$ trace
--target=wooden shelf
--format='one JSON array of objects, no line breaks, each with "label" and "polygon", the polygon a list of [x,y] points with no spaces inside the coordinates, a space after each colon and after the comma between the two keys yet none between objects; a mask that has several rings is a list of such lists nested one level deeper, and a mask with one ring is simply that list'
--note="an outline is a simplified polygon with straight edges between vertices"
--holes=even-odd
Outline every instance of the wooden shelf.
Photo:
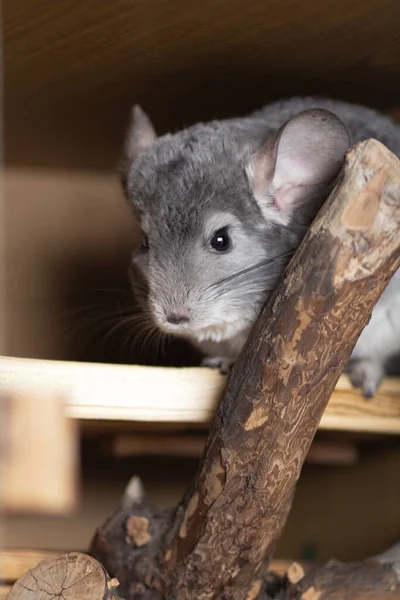
[{"label": "wooden shelf", "polygon": [[[173,424],[182,423],[203,426],[207,425],[212,417],[217,403],[225,384],[226,378],[215,371],[202,368],[171,368],[67,362],[0,357],[0,394],[14,394],[20,391],[36,393],[45,392],[56,393],[64,398],[68,405],[68,414],[72,419],[89,420],[106,420]],[[365,400],[358,390],[354,390],[346,377],[342,376],[339,381],[320,424],[320,429],[327,430],[365,432],[385,434],[400,434],[400,379],[388,378],[382,384],[378,394],[373,400]]]}]

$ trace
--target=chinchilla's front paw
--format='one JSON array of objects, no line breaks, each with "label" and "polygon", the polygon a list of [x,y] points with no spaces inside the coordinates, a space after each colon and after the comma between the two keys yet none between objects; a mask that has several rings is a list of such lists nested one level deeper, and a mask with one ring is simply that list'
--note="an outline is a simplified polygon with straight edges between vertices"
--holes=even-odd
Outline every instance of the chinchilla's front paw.
[{"label": "chinchilla's front paw", "polygon": [[234,362],[232,359],[225,357],[206,357],[201,361],[201,366],[217,369],[215,368],[219,368],[221,374],[227,374],[232,366]]},{"label": "chinchilla's front paw", "polygon": [[371,359],[361,359],[350,363],[348,370],[350,379],[354,387],[362,389],[365,398],[373,398],[376,393],[384,374],[384,370],[383,366],[379,361],[375,361]]}]

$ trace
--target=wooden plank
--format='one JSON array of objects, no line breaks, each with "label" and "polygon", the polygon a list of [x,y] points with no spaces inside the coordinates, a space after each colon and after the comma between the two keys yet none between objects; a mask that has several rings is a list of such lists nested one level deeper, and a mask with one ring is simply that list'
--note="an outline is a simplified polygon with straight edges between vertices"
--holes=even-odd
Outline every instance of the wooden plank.
[{"label": "wooden plank", "polygon": [[50,551],[30,549],[26,550],[20,549],[10,549],[0,549],[0,580],[10,583],[14,582],[26,572],[34,567],[43,560],[53,559],[63,553]]},{"label": "wooden plank", "polygon": [[37,390],[33,393],[17,392],[0,394],[3,431],[2,476],[0,495],[0,506],[7,511],[64,514],[76,506],[77,449],[77,438],[76,423],[67,418],[63,396],[57,393],[52,394]]},{"label": "wooden plank", "polygon": [[[76,419],[117,420],[142,422],[193,423],[204,424],[209,423],[226,380],[217,371],[201,368],[172,368],[49,361],[0,357],[0,393],[12,393],[18,390],[24,390],[57,392],[67,398],[69,417]],[[344,375],[339,381],[320,425],[321,429],[392,434],[400,434],[400,379],[387,379],[383,383],[375,399],[366,401],[358,391],[351,388],[347,379]]]}]

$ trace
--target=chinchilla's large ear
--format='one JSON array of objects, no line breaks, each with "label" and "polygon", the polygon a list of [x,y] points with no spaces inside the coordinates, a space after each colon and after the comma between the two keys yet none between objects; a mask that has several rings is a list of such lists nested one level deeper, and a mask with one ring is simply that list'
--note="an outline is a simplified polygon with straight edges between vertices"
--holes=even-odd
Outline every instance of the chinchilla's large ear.
[{"label": "chinchilla's large ear", "polygon": [[296,207],[322,196],[326,192],[340,171],[349,145],[349,136],[346,128],[340,119],[330,112],[322,109],[310,109],[291,119],[252,156],[246,170],[253,193],[265,217],[284,223]]},{"label": "chinchilla's large ear", "polygon": [[135,161],[139,154],[148,150],[157,138],[155,130],[150,120],[143,110],[136,104],[132,110],[130,124],[126,136],[120,168],[122,178],[124,182],[127,176],[127,172],[131,164]]}]

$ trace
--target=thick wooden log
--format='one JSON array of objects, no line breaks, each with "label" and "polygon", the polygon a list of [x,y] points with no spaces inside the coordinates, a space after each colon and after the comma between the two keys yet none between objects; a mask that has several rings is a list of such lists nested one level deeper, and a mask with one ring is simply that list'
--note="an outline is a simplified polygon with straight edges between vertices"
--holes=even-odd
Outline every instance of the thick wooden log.
[{"label": "thick wooden log", "polygon": [[341,181],[320,212],[263,311],[233,369],[228,386],[222,397],[209,437],[204,457],[193,489],[185,500],[182,517],[178,512],[175,536],[169,550],[166,565],[168,597],[183,600],[208,600],[216,597],[233,600],[243,600],[270,560],[286,521],[301,468],[329,398],[361,332],[369,320],[373,308],[400,263],[400,163],[386,148],[373,139],[355,146],[348,154]]},{"label": "thick wooden log", "polygon": [[[216,414],[197,476],[186,496],[176,510],[162,514],[148,507],[145,501],[124,505],[96,534],[90,550],[122,584],[128,598],[147,598],[153,592],[169,600],[250,600],[263,597],[263,576],[285,524],[302,466],[328,400],[362,330],[368,322],[373,308],[400,263],[400,161],[379,143],[370,139],[354,147],[348,154],[340,181],[317,217],[284,274],[281,282],[270,298],[233,369]],[[141,547],[127,535],[129,519],[134,515],[147,517],[151,539]]]},{"label": "thick wooden log", "polygon": [[110,578],[103,567],[94,559],[87,555],[79,553],[69,553],[51,559],[47,559],[41,562],[34,568],[18,579],[7,596],[7,600],[49,600],[59,598],[67,600],[124,600],[117,595],[118,581]]}]

